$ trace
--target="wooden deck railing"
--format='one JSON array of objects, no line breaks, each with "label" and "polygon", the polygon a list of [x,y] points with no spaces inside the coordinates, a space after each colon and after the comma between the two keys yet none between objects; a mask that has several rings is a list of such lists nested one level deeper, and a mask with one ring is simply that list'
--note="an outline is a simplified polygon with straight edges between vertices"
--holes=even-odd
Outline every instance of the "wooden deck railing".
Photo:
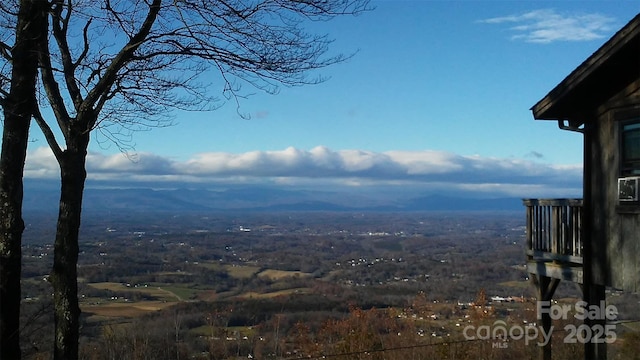
[{"label": "wooden deck railing", "polygon": [[583,249],[582,236],[582,199],[526,199],[522,201],[527,209],[526,235],[527,245],[527,255],[530,260],[545,261],[552,261],[571,264],[582,264]]}]

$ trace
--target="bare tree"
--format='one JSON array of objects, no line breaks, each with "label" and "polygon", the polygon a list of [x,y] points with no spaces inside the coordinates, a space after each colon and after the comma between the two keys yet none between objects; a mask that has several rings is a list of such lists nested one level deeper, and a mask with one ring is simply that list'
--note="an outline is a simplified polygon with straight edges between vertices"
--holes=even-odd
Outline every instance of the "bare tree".
[{"label": "bare tree", "polygon": [[19,328],[21,289],[20,283],[21,271],[21,247],[24,224],[22,216],[23,182],[23,173],[30,123],[33,111],[37,106],[35,95],[38,65],[38,51],[43,34],[46,34],[46,3],[38,0],[21,0],[18,4],[11,2],[1,4],[3,30],[13,28],[13,39],[0,38],[0,54],[3,66],[0,71],[0,105],[3,111],[3,120],[2,151],[0,155],[0,359],[21,359]]},{"label": "bare tree", "polygon": [[[79,306],[77,296],[77,281],[78,239],[86,171],[85,164],[91,132],[97,131],[122,146],[133,130],[169,124],[168,112],[172,109],[205,110],[219,105],[210,91],[219,77],[223,95],[237,103],[242,95],[239,88],[244,85],[275,94],[281,85],[292,86],[321,82],[323,78],[309,77],[311,71],[345,60],[344,55],[326,56],[331,40],[325,35],[315,35],[304,31],[308,22],[328,20],[340,15],[359,13],[368,9],[368,0],[105,0],[99,1],[49,0],[50,23],[44,48],[39,57],[41,80],[46,98],[40,106],[51,110],[56,122],[43,118],[44,111],[35,112],[34,116],[57,160],[61,171],[61,192],[54,250],[54,263],[50,278],[54,289],[55,329],[54,359],[76,359],[78,352]],[[64,139],[57,139],[52,128],[56,123]]]}]

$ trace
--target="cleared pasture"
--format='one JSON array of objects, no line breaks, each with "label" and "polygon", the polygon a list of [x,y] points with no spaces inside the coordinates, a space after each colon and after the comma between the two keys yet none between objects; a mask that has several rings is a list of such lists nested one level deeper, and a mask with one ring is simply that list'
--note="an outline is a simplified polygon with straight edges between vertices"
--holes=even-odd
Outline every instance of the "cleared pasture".
[{"label": "cleared pasture", "polygon": [[233,265],[225,265],[225,268],[229,276],[239,279],[244,279],[253,277],[257,273],[259,272],[261,268],[257,266]]},{"label": "cleared pasture", "polygon": [[138,302],[115,302],[96,305],[81,305],[81,309],[83,313],[92,314],[90,315],[110,318],[132,318],[141,316],[149,312],[161,310],[177,303],[176,302],[154,301],[142,301]]},{"label": "cleared pasture", "polygon": [[291,288],[293,289],[288,289],[271,292],[266,293],[250,292],[243,293],[238,295],[237,298],[251,298],[255,299],[262,298],[275,298],[281,296],[287,296],[293,294],[310,293],[312,290],[308,288]]},{"label": "cleared pasture", "polygon": [[304,278],[312,277],[312,274],[298,271],[286,271],[280,270],[268,269],[258,273],[258,277],[264,277],[268,278],[273,281],[282,280],[282,279],[295,277]]},{"label": "cleared pasture", "polygon": [[113,282],[104,282],[100,283],[91,283],[87,285],[97,289],[118,292],[128,292],[145,294],[161,301],[179,301],[196,297],[201,290],[192,289],[186,284],[182,286],[173,284],[169,285],[155,283],[146,285],[132,286],[125,284]]}]

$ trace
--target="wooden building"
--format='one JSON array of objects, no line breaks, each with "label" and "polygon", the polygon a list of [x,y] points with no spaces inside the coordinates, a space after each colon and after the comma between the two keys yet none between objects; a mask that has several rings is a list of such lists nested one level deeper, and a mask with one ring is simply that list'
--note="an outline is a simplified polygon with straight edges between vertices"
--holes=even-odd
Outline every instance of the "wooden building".
[{"label": "wooden building", "polygon": [[[540,300],[550,300],[560,279],[582,284],[584,300],[594,305],[605,299],[604,288],[609,287],[635,292],[640,291],[640,28],[640,13],[531,108],[535,119],[556,121],[560,129],[582,133],[584,141],[584,162],[583,199],[528,199],[524,201],[527,211],[528,270],[538,286]],[[607,358],[605,344],[586,344],[585,357],[591,359]],[[542,358],[550,358],[548,353]]]}]

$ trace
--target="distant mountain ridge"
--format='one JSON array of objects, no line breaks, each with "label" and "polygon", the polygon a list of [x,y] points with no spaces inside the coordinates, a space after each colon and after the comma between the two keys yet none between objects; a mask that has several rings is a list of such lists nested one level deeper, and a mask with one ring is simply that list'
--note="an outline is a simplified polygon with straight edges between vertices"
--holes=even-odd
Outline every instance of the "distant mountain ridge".
[{"label": "distant mountain ridge", "polygon": [[[263,186],[235,186],[222,189],[188,189],[184,188],[156,189],[145,187],[136,188],[130,187],[123,188],[87,187],[84,197],[84,212],[124,211],[147,212],[263,211],[523,211],[521,199],[512,197],[492,198],[478,198],[469,194],[463,196],[432,195],[421,193],[396,195],[382,191],[363,191],[290,189],[286,188]],[[57,211],[58,191],[52,186],[42,186],[33,183],[25,185],[24,211]]]}]

